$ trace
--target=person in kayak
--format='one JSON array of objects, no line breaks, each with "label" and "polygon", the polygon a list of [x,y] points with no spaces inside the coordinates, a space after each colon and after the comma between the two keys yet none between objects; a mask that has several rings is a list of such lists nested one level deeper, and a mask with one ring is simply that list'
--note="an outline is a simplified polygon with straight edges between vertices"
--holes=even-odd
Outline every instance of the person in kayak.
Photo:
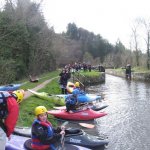
[{"label": "person in kayak", "polygon": [[24,90],[18,90],[11,93],[6,91],[1,91],[0,94],[0,150],[5,150],[5,148],[7,137],[8,137],[9,141],[11,137],[9,136],[13,133],[17,120],[18,120],[19,112],[19,107],[18,103],[19,103],[23,100],[24,94]]},{"label": "person in kayak", "polygon": [[74,91],[76,89],[78,92],[78,94],[85,94],[85,93],[80,87],[80,83],[78,82],[76,82],[75,85]]},{"label": "person in kayak", "polygon": [[80,92],[76,89],[74,89],[71,95],[67,95],[65,100],[66,106],[66,112],[68,112],[72,113],[72,111],[76,110],[76,106],[78,101],[77,102],[77,97],[79,93]]},{"label": "person in kayak", "polygon": [[35,112],[36,118],[33,123],[32,126],[31,135],[32,133],[32,141],[31,145],[33,149],[38,150],[48,150],[46,149],[56,150],[55,146],[56,142],[58,142],[62,136],[62,135],[64,136],[65,134],[64,127],[58,127],[57,129],[53,128],[52,124],[47,120],[48,115],[46,107],[42,106],[39,106],[35,108]]}]

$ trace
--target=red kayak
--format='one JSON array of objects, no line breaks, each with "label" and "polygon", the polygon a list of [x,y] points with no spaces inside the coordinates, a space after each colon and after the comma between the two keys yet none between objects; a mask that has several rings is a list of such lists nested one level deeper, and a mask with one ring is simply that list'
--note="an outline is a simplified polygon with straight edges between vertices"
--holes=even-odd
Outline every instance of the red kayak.
[{"label": "red kayak", "polygon": [[85,109],[87,110],[82,110],[71,113],[66,112],[66,110],[54,110],[48,111],[48,113],[58,118],[69,120],[91,120],[102,117],[108,114],[104,112],[98,112],[91,109]]}]

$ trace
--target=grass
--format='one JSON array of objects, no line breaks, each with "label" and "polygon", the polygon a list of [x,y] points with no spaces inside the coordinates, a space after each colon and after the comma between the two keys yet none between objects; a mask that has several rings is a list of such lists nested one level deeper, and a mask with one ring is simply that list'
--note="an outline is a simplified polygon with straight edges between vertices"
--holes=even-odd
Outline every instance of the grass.
[{"label": "grass", "polygon": [[96,76],[100,76],[101,72],[95,71],[92,70],[91,72],[87,71],[83,72],[85,71],[80,71],[79,73],[87,77]]},{"label": "grass", "polygon": [[150,70],[146,69],[148,68],[140,67],[135,67],[131,69],[133,70],[131,71],[142,73],[150,73]]},{"label": "grass", "polygon": [[[54,104],[49,101],[51,100],[45,100],[38,98],[34,96],[32,96],[23,101],[22,102],[20,105],[20,113],[19,118],[17,124],[17,126],[26,126],[31,127],[33,121],[35,117],[34,113],[34,109],[39,105],[44,106],[49,110],[51,110],[53,108]],[[40,84],[46,80],[47,80],[54,77],[58,76],[59,72],[57,71],[53,72],[50,73],[46,74],[45,74],[41,76],[39,82],[35,83],[32,83],[27,81],[21,88],[25,90],[27,89],[31,89],[35,87]],[[41,92],[45,92],[51,94],[57,94],[61,93],[61,90],[58,83],[58,79],[56,78],[49,83],[43,88],[37,91]],[[100,72],[96,72],[94,71],[90,72],[86,71],[88,72],[82,72],[80,73],[86,76],[99,76],[100,74]],[[53,116],[49,115],[49,121],[55,126],[57,125],[57,121]]]},{"label": "grass", "polygon": [[31,82],[27,80],[23,80],[19,82],[22,83],[23,83],[21,87],[20,88],[25,90],[34,88],[35,87],[38,85],[51,78],[58,76],[59,72],[60,71],[53,71],[55,72],[46,73],[42,75],[39,77],[39,81],[34,83],[35,82]]},{"label": "grass", "polygon": [[[20,114],[18,119],[17,126],[27,126],[31,127],[33,121],[35,117],[34,115],[34,111],[35,107],[39,106],[40,105],[44,106],[49,110],[53,108],[54,104],[49,101],[51,100],[45,100],[38,98],[34,96],[32,96],[22,101],[22,103],[20,105]],[[53,80],[43,88],[38,91],[42,92],[43,91],[48,93],[55,94],[61,93],[61,91],[58,83],[58,79],[55,79]],[[39,82],[35,83],[26,82],[21,88],[24,89],[33,88],[40,84],[46,80],[52,78],[56,76],[58,76],[58,71],[53,72],[49,73],[41,79],[40,80]],[[49,121],[55,126],[57,125],[57,121],[51,116],[49,114],[50,118]]]},{"label": "grass", "polygon": [[[130,69],[132,70],[132,72],[145,73],[150,73],[150,70],[146,69],[148,68],[140,67],[134,67]],[[118,72],[121,72],[126,70],[121,68],[116,68],[118,69],[114,69]]]}]

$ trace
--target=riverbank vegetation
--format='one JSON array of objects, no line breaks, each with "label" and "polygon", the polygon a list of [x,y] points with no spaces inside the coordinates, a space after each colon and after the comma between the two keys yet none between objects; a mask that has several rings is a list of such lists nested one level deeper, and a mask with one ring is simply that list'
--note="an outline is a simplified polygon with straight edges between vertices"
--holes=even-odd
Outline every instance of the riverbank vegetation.
[{"label": "riverbank vegetation", "polygon": [[27,79],[29,78],[22,80],[18,81],[18,83],[22,83],[22,86],[19,88],[25,89],[23,90],[31,89],[37,86],[47,80],[54,77],[57,77],[59,73],[59,70],[55,70],[57,71],[53,71],[48,73],[41,74],[38,78],[39,78],[38,82],[31,82]]},{"label": "riverbank vegetation", "polygon": [[103,64],[104,67],[118,67],[125,66],[127,63],[131,63],[132,66],[143,66],[147,67],[148,58],[147,54],[143,54],[139,49],[127,49],[119,39],[115,45],[110,43],[108,40],[103,38],[101,34],[96,34],[83,28],[79,27],[74,23],[68,23],[67,27],[67,31],[56,35],[54,28],[47,23],[43,15],[41,7],[41,3],[36,3],[30,0],[10,0],[5,2],[5,6],[0,9],[0,56],[1,54],[0,63],[0,84],[5,84],[12,83],[24,78],[28,77],[29,75],[36,76],[40,76],[41,74],[53,71],[60,67],[63,67],[67,64],[74,62],[85,62],[94,65]]},{"label": "riverbank vegetation", "polygon": [[[145,67],[133,67],[131,68],[132,72],[143,73],[150,73],[150,70]],[[114,68],[115,71],[120,72],[124,72],[125,70],[125,68],[121,68],[123,67],[115,69]]]}]

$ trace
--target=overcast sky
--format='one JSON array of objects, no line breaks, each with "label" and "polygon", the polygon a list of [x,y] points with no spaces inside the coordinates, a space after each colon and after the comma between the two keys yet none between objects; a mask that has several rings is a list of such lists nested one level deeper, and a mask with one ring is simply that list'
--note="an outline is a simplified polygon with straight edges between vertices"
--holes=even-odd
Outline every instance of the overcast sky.
[{"label": "overcast sky", "polygon": [[67,24],[69,23],[73,23],[73,22],[78,26],[76,27],[81,27],[93,32],[96,34],[100,34],[103,38],[107,39],[110,43],[115,44],[115,43],[119,38],[123,43],[124,45],[128,47],[129,45],[130,40],[132,32],[131,27],[134,21],[137,17],[143,17],[147,18],[150,17],[150,0],[43,0],[43,5],[42,10],[43,8],[44,15],[49,25],[54,26],[55,32],[59,33],[63,31],[66,31]]}]

